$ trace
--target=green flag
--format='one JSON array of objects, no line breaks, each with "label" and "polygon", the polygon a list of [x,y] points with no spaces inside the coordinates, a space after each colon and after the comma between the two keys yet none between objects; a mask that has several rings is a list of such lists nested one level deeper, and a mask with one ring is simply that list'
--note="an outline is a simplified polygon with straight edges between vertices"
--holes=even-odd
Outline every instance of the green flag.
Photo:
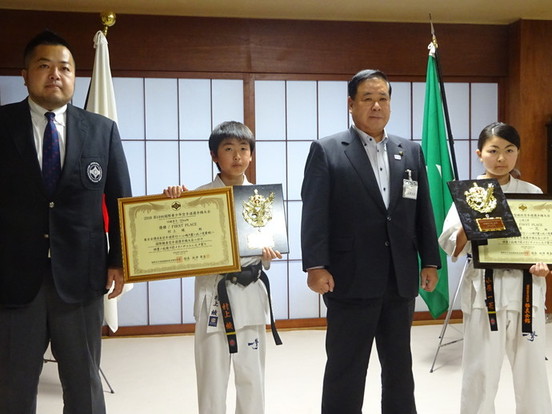
[{"label": "green flag", "polygon": [[[425,158],[430,189],[430,193],[435,219],[438,237],[441,233],[445,217],[452,203],[452,199],[446,183],[454,179],[449,152],[444,117],[443,105],[434,54],[430,52],[427,69],[423,129],[422,134],[422,148]],[[437,318],[449,308],[449,300],[447,262],[447,256],[445,252],[440,250],[442,267],[439,271],[439,281],[436,288],[432,293],[420,289],[420,294],[426,303],[433,318]]]}]

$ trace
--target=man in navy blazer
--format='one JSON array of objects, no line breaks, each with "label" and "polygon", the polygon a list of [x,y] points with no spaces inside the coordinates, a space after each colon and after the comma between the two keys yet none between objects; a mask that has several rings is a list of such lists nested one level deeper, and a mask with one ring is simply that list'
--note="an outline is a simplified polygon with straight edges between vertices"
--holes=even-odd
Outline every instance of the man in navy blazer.
[{"label": "man in navy blazer", "polygon": [[382,370],[382,414],[416,414],[410,345],[410,332],[415,300],[420,286],[431,292],[438,282],[437,269],[441,266],[423,154],[419,144],[386,133],[385,128],[390,116],[391,87],[384,72],[365,69],[354,76],[348,86],[348,107],[355,125],[348,130],[313,142],[306,162],[302,193],[303,206],[301,231],[303,268],[308,274],[308,287],[322,296],[327,307],[326,366],[323,385],[322,414],[360,414],[362,410],[366,376],[372,344],[375,339]]},{"label": "man in navy blazer", "polygon": [[[48,343],[57,361],[62,384],[65,414],[91,414],[106,413],[99,370],[103,316],[103,295],[114,285],[110,298],[120,294],[123,284],[117,198],[131,195],[128,169],[116,124],[105,117],[76,108],[69,103],[73,95],[75,79],[75,64],[67,42],[53,33],[46,31],[32,39],[25,49],[23,76],[29,95],[24,101],[0,107],[0,283],[0,413],[34,414],[36,410],[37,385]],[[53,112],[59,137],[61,175],[53,192],[47,192],[42,176],[43,154],[42,142],[47,122],[45,112]],[[105,234],[102,205],[104,197],[109,214],[109,247]]]}]

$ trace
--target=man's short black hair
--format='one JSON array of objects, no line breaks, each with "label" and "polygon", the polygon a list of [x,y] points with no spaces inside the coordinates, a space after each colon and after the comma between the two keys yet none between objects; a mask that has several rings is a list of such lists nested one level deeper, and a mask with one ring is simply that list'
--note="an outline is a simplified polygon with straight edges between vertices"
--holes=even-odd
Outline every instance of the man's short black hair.
[{"label": "man's short black hair", "polygon": [[389,97],[391,97],[391,92],[392,88],[385,73],[379,70],[370,69],[366,69],[361,71],[354,75],[352,79],[348,83],[348,95],[351,99],[355,99],[359,84],[364,81],[368,79],[372,79],[377,78],[381,79],[387,82],[388,86]]},{"label": "man's short black hair", "polygon": [[69,43],[64,39],[60,36],[53,32],[49,30],[44,30],[29,41],[24,50],[23,57],[24,63],[24,67],[27,68],[29,63],[29,60],[33,53],[36,48],[41,45],[60,45],[66,47],[70,52],[71,50]]}]

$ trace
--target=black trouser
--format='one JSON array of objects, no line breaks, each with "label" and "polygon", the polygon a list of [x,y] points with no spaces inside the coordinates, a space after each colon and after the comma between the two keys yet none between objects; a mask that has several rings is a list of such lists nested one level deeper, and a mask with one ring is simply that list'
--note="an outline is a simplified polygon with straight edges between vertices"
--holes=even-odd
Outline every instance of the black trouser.
[{"label": "black trouser", "polygon": [[339,299],[329,296],[325,298],[327,308],[327,328],[326,343],[327,361],[324,378],[322,402],[322,414],[361,414],[368,366],[373,342],[375,339],[382,370],[382,414],[416,414],[410,340],[413,298],[408,299],[398,296],[395,279],[391,277],[384,297],[376,299]]},{"label": "black trouser", "polygon": [[0,414],[35,414],[38,383],[43,364],[44,354],[50,342],[53,355],[58,363],[58,371],[63,388],[64,414],[105,414],[105,404],[99,370],[101,347],[101,328],[103,321],[103,296],[99,297],[82,304],[67,304],[60,299],[55,289],[49,269],[45,269],[45,280],[37,296],[29,305],[15,308],[0,308]]}]

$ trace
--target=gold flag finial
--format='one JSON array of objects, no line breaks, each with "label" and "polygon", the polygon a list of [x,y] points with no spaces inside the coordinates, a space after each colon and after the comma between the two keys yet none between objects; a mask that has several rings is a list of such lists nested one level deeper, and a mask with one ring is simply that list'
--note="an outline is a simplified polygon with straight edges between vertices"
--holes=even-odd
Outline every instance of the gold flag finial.
[{"label": "gold flag finial", "polygon": [[102,23],[104,27],[103,30],[104,35],[107,37],[107,34],[109,27],[113,26],[116,22],[116,15],[114,12],[110,11],[105,11],[100,14]]},{"label": "gold flag finial", "polygon": [[431,13],[429,13],[429,17],[431,28],[432,40],[433,45],[434,43],[435,48],[438,48],[438,45],[434,29]]}]

